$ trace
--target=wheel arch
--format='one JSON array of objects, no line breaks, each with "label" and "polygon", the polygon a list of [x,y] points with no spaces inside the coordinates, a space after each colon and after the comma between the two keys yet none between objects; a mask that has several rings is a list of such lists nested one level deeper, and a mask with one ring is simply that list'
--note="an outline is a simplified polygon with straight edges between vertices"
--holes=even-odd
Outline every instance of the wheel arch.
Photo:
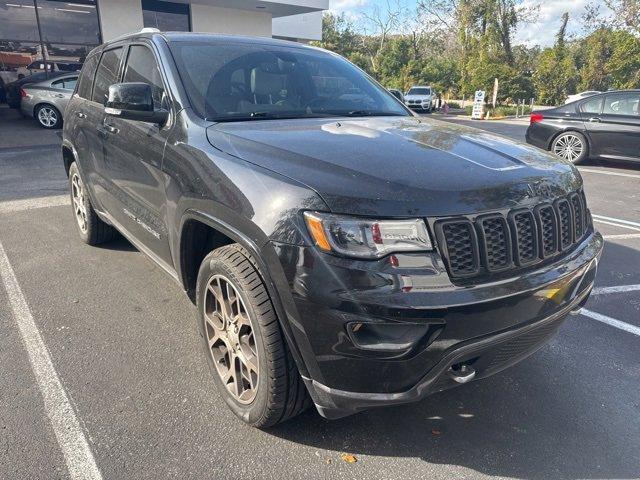
[{"label": "wheel arch", "polygon": [[[191,300],[195,305],[195,286],[200,265],[203,258],[211,251],[209,247],[217,248],[232,243],[237,243],[246,249],[252,256],[255,261],[275,310],[287,344],[290,349],[299,371],[303,376],[308,377],[308,369],[290,327],[287,314],[280,294],[274,282],[272,270],[263,255],[263,249],[252,239],[233,226],[206,213],[195,210],[187,210],[183,215],[180,223],[178,244],[179,252],[178,273],[179,279],[184,289]],[[199,242],[206,233],[206,242]]]}]

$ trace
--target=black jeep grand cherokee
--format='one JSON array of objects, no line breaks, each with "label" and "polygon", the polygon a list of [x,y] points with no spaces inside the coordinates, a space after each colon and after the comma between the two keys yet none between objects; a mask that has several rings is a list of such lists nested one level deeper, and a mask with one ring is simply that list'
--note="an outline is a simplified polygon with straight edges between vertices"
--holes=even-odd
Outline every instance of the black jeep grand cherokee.
[{"label": "black jeep grand cherokee", "polygon": [[335,419],[370,407],[416,401],[431,393],[490,375],[526,357],[547,341],[568,314],[581,308],[591,291],[603,240],[594,230],[576,168],[538,150],[490,134],[416,117],[388,92],[343,58],[325,51],[282,41],[197,34],[142,32],[99,46],[89,55],[67,110],[62,151],[80,236],[88,245],[106,242],[118,230],[178,281],[197,305],[200,328],[213,379],[231,409],[247,423],[263,428],[295,416],[313,401],[321,415]]}]

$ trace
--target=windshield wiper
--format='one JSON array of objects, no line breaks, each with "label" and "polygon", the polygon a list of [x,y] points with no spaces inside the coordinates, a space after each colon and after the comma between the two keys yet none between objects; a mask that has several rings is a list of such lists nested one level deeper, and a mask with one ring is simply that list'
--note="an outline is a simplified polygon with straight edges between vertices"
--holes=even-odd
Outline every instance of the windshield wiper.
[{"label": "windshield wiper", "polygon": [[208,117],[206,120],[216,122],[234,122],[254,120],[290,119],[317,118],[323,118],[329,116],[335,116],[322,113],[286,112],[256,111],[252,112],[237,114],[232,114],[216,117]]},{"label": "windshield wiper", "polygon": [[369,110],[355,110],[347,112],[343,115],[353,117],[379,116],[404,116],[406,115],[396,112],[373,111]]}]

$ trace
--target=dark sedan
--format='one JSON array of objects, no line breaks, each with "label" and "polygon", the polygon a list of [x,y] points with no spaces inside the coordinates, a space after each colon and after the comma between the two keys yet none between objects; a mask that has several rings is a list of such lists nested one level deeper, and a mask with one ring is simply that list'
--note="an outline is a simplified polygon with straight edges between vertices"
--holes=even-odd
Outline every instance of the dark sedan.
[{"label": "dark sedan", "polygon": [[557,156],[573,163],[579,163],[588,158],[640,161],[640,90],[628,90],[624,91],[612,91],[600,94],[552,109],[531,112],[529,128],[526,133],[526,142],[545,150],[549,150]]}]

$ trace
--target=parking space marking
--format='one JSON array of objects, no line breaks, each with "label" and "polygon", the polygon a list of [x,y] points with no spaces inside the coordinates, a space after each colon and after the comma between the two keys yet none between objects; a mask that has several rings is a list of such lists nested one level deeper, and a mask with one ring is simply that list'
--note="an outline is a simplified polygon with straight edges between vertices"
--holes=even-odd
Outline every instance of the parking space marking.
[{"label": "parking space marking", "polygon": [[593,289],[592,294],[595,295],[607,294],[616,293],[622,293],[627,292],[636,291],[640,290],[640,284],[634,284],[630,285],[615,286],[605,287],[598,287]]},{"label": "parking space marking", "polygon": [[628,225],[623,224],[600,219],[594,217],[593,220],[600,223],[617,227],[629,229],[636,231],[640,231],[640,228]]},{"label": "parking space marking", "polygon": [[628,177],[633,178],[640,178],[640,175],[636,174],[631,174],[619,172],[614,172],[601,170],[597,170],[586,168],[578,167],[578,170],[581,172],[593,173],[600,174],[616,176]]},{"label": "parking space marking", "polygon": [[70,199],[68,195],[55,195],[57,196],[52,196],[9,201],[0,202],[0,213],[10,213],[33,209],[61,206],[70,204]]},{"label": "parking space marking", "polygon": [[581,315],[585,316],[598,321],[609,325],[624,331],[640,336],[640,327],[635,326],[615,319],[599,313],[588,310],[583,308],[580,312]]},{"label": "parking space marking", "polygon": [[640,223],[623,219],[622,219],[595,214],[591,215],[596,219],[601,219],[626,225],[628,225],[636,227],[640,227]]},{"label": "parking space marking", "polygon": [[44,401],[45,410],[53,428],[56,438],[64,456],[70,477],[75,480],[102,480],[101,475],[81,426],[53,364],[47,348],[38,329],[3,246],[0,241],[0,275],[9,299],[9,303],[33,371]]},{"label": "parking space marking", "polygon": [[640,233],[636,233],[638,234],[619,234],[607,235],[603,235],[604,240],[612,240],[621,239],[619,240],[628,239],[640,239]]}]

